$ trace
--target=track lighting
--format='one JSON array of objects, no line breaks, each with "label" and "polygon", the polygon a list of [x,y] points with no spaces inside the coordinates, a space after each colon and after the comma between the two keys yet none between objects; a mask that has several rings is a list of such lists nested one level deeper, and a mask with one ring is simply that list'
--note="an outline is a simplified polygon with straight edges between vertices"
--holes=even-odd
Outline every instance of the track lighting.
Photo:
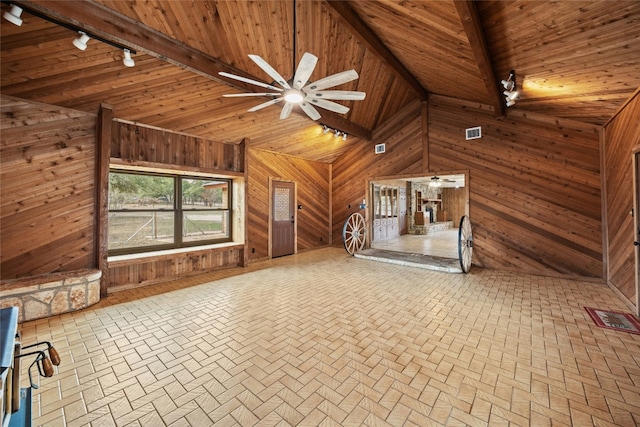
[{"label": "track lighting", "polygon": [[82,51],[86,50],[88,41],[90,40],[90,37],[85,33],[81,31],[79,31],[79,36],[73,40],[73,45],[77,48]]},{"label": "track lighting", "polygon": [[503,94],[505,97],[506,106],[509,107],[513,106],[519,94],[517,90],[516,80],[515,76],[515,72],[513,69],[506,80],[501,80],[501,83],[505,90]]},{"label": "track lighting", "polygon": [[21,18],[21,16],[23,9],[20,7],[16,5],[11,5],[11,10],[4,13],[3,16],[6,20],[12,23],[17,26],[21,26],[23,22]]},{"label": "track lighting", "polygon": [[[49,16],[28,5],[22,7],[12,4],[10,10],[3,13],[3,17],[10,22],[18,26],[22,25],[23,21],[20,16],[25,9],[29,14],[78,33],[78,36],[72,42],[75,47],[82,51],[86,50],[88,41],[94,39],[114,47],[125,51],[125,56],[123,61],[125,66],[132,67],[136,64],[131,57],[136,51],[126,46],[114,41],[109,40],[94,34],[88,34],[81,28],[75,25],[61,21],[51,16]],[[9,3],[5,0],[2,0],[2,3]]]},{"label": "track lighting", "polygon": [[348,140],[347,139],[347,134],[346,132],[331,128],[329,126],[321,124],[322,132],[322,134],[328,134],[329,132],[333,133],[334,138],[340,138],[344,141]]},{"label": "track lighting", "polygon": [[124,49],[124,53],[123,64],[128,67],[132,67],[135,66],[135,62],[132,58],[131,55],[131,51],[128,49]]}]

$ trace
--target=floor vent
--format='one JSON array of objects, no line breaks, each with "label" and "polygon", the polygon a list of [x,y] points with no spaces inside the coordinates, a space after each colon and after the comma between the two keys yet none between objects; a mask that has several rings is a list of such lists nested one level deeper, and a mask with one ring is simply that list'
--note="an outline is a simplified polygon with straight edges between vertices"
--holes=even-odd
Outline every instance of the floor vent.
[{"label": "floor vent", "polygon": [[474,127],[472,128],[467,128],[466,131],[466,140],[477,139],[481,138],[481,127]]}]

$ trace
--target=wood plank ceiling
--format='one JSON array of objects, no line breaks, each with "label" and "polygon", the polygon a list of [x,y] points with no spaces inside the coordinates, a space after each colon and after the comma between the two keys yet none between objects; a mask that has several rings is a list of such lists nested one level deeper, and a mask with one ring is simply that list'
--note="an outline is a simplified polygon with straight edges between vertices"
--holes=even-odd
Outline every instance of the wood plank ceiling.
[{"label": "wood plank ceiling", "polygon": [[[603,126],[640,85],[640,1],[495,1],[471,2],[437,1],[297,1],[296,6],[296,59],[308,50],[320,58],[311,80],[353,68],[361,77],[336,89],[365,91],[365,101],[338,101],[352,110],[343,116],[320,109],[321,121],[350,134],[346,141],[322,133],[321,127],[301,113],[279,121],[280,105],[251,113],[246,111],[266,98],[223,98],[222,94],[254,91],[258,88],[217,76],[221,69],[270,83],[270,78],[246,56],[250,53],[260,55],[287,79],[293,74],[293,1],[224,1],[202,0],[180,1],[130,1],[108,0],[72,2],[18,1],[25,9],[20,28],[1,19],[1,93],[96,113],[101,102],[112,104],[116,117],[236,144],[245,137],[250,139],[249,146],[330,163],[360,138],[366,139],[401,110],[432,93],[490,106],[498,117],[503,111],[499,81],[515,69],[521,95],[514,108]],[[86,52],[73,48],[74,31],[34,16],[42,13],[91,33],[136,49],[135,68],[122,66],[122,53],[112,46],[92,39]],[[9,10],[10,4],[2,3],[2,13]]]}]

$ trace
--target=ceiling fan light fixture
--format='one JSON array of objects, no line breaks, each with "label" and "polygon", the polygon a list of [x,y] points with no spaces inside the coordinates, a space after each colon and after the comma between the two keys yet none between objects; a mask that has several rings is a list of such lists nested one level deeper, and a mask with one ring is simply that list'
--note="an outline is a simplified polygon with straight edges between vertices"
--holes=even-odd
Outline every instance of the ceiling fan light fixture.
[{"label": "ceiling fan light fixture", "polygon": [[303,100],[304,98],[302,92],[296,89],[290,89],[285,92],[285,93],[284,97],[285,101],[296,104],[300,104]]},{"label": "ceiling fan light fixture", "polygon": [[11,5],[11,10],[4,13],[3,16],[6,20],[12,23],[17,26],[21,26],[23,22],[21,18],[21,13],[22,15],[23,10],[22,8],[16,5]]},{"label": "ceiling fan light fixture", "polygon": [[435,176],[431,178],[431,182],[429,183],[429,187],[433,188],[437,188],[442,186],[442,182],[440,181],[439,177]]}]

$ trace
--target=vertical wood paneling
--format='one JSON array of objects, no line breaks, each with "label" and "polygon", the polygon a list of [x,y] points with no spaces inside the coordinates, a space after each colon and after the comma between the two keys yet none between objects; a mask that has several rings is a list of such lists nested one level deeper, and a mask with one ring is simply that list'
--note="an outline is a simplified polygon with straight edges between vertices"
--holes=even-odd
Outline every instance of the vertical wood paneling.
[{"label": "vertical wood paneling", "polygon": [[249,149],[248,154],[248,173],[249,177],[248,186],[248,213],[249,227],[248,231],[249,245],[249,256],[252,260],[268,258],[269,252],[268,224],[269,214],[269,178],[296,182],[297,199],[296,203],[303,207],[297,211],[297,245],[298,251],[328,245],[330,241],[329,204],[329,195],[330,165],[264,151]]},{"label": "vertical wood paneling", "polygon": [[629,214],[633,206],[633,151],[640,143],[640,92],[636,92],[635,96],[615,118],[605,127],[604,164],[605,207],[607,220],[606,227],[607,244],[608,278],[609,282],[631,301],[635,301],[635,266],[634,262],[635,250],[633,243],[635,239],[634,226],[634,218]]},{"label": "vertical wood paneling", "polygon": [[[461,105],[448,104],[445,100],[436,97],[429,105],[429,117],[430,165],[435,170],[453,170],[468,169],[470,173],[470,218],[474,228],[474,259],[487,267],[518,270],[543,274],[565,274],[595,277],[602,277],[602,256],[599,159],[599,140],[596,127],[576,126],[573,130],[569,121],[560,122],[556,120],[536,121],[511,114],[504,120],[494,120],[490,114]],[[465,141],[464,129],[473,126],[482,126],[483,139]]]},{"label": "vertical wood paneling", "polygon": [[1,222],[0,226],[1,270],[2,279],[26,277],[45,273],[62,272],[94,267],[95,151],[96,115],[28,101],[2,95],[1,99],[2,107],[0,131],[0,178]]},{"label": "vertical wood paneling", "polygon": [[442,209],[447,212],[448,219],[452,221],[455,228],[459,226],[461,217],[465,214],[465,208],[466,198],[464,188],[442,188]]}]

